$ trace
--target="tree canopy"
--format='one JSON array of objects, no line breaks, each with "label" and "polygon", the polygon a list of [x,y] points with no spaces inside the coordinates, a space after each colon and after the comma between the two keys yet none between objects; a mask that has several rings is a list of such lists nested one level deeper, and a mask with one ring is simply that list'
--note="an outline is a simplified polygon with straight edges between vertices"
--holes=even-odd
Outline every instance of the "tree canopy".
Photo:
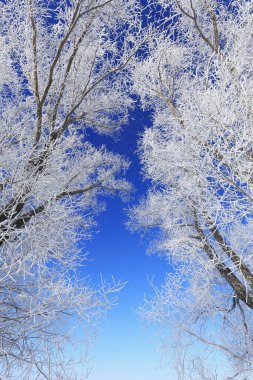
[{"label": "tree canopy", "polygon": [[[145,319],[165,325],[171,324],[186,332],[191,343],[196,340],[217,348],[230,358],[239,373],[247,374],[252,367],[253,337],[252,311],[253,305],[253,265],[252,258],[253,210],[252,151],[252,80],[253,24],[252,1],[239,1],[166,0],[156,2],[155,34],[149,46],[150,52],[147,58],[140,60],[135,69],[135,88],[141,98],[143,107],[154,110],[152,128],[146,130],[140,144],[140,153],[145,177],[153,182],[146,198],[132,212],[133,228],[159,230],[153,249],[166,259],[173,268],[168,274],[163,287],[157,290],[154,298],[147,301],[141,311]],[[185,378],[197,378],[188,371]]]},{"label": "tree canopy", "polygon": [[104,209],[104,197],[109,194],[125,194],[131,187],[122,177],[129,163],[117,154],[110,153],[105,147],[95,147],[86,138],[86,128],[92,128],[96,133],[112,134],[127,122],[127,113],[132,104],[129,94],[130,88],[127,66],[134,54],[140,41],[136,26],[132,27],[137,11],[132,1],[111,0],[107,1],[62,0],[58,1],[28,0],[9,0],[0,2],[0,59],[1,67],[0,86],[1,144],[0,195],[0,357],[3,376],[11,377],[17,369],[24,368],[25,377],[37,373],[38,378],[75,378],[67,370],[60,355],[62,345],[68,341],[70,334],[67,320],[82,322],[87,329],[92,328],[98,318],[114,303],[109,294],[119,291],[121,284],[102,284],[97,290],[78,274],[78,268],[86,264],[86,256],[82,242],[90,238],[96,215]]},{"label": "tree canopy", "polygon": [[141,139],[139,151],[145,178],[150,180],[151,186],[147,194],[131,212],[132,229],[153,230],[157,235],[152,249],[167,260],[171,269],[162,288],[155,288],[155,297],[147,300],[141,310],[142,316],[152,322],[173,326],[183,333],[178,341],[180,379],[210,378],[200,354],[194,365],[186,347],[197,341],[223,352],[236,370],[236,377],[252,374],[253,355],[253,264],[252,260],[253,210],[252,60],[253,44],[253,10],[251,1],[179,0],[138,1],[134,0],[0,0],[0,122],[1,126],[0,137],[0,360],[2,376],[10,378],[19,367],[25,377],[71,379],[77,378],[61,355],[62,348],[71,338],[70,325],[74,319],[89,331],[104,312],[112,306],[112,295],[122,287],[120,283],[104,284],[98,290],[79,275],[79,268],[87,263],[83,242],[91,237],[97,214],[104,209],[107,194],[125,195],[132,187],[123,177],[129,165],[126,159],[102,146],[93,146],[87,137],[87,129],[99,134],[113,135],[128,121],[128,110],[140,102],[142,108],[153,111],[153,126],[146,129]]}]

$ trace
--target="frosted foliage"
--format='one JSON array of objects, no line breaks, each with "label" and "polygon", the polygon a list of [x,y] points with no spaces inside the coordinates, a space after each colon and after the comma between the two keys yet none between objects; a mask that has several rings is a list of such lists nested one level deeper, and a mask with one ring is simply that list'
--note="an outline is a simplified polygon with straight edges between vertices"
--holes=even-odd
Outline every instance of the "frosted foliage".
[{"label": "frosted foliage", "polygon": [[[102,282],[99,289],[94,288],[87,278],[82,278],[88,271],[79,269],[87,263],[83,242],[91,237],[96,214],[105,208],[105,196],[115,194],[126,195],[131,187],[123,178],[129,164],[121,157],[110,152],[104,147],[94,147],[87,139],[87,129],[92,128],[99,133],[111,134],[127,121],[127,113],[132,104],[128,95],[131,89],[130,65],[143,36],[138,32],[138,8],[133,1],[111,0],[107,1],[79,0],[72,1],[8,0],[0,3],[0,63],[1,67],[0,86],[0,231],[0,352],[1,378],[9,379],[21,372],[24,379],[77,379],[77,375],[71,370],[72,361],[69,357],[64,361],[64,347],[72,339],[71,326],[83,324],[89,342],[97,321],[114,303],[114,294],[121,288],[121,284],[115,283],[109,285]],[[79,349],[75,346],[75,360]]]},{"label": "frosted foliage", "polygon": [[[143,108],[153,110],[153,126],[145,131],[140,142],[140,153],[145,177],[153,182],[146,198],[132,212],[132,228],[160,230],[152,248],[167,259],[172,268],[161,289],[155,289],[155,297],[145,303],[141,313],[147,320],[165,325],[171,324],[188,333],[188,345],[196,340],[222,351],[236,368],[237,378],[249,378],[252,368],[253,321],[252,317],[253,301],[252,219],[253,211],[253,142],[252,115],[253,83],[252,75],[253,19],[252,1],[230,1],[226,2],[186,0],[154,2],[153,6],[157,5],[156,19],[154,23],[155,32],[149,44],[149,54],[138,61],[134,76],[134,86],[141,98]],[[186,350],[181,358],[190,359]],[[191,378],[188,372],[183,379]],[[183,343],[180,347],[183,352]]]}]

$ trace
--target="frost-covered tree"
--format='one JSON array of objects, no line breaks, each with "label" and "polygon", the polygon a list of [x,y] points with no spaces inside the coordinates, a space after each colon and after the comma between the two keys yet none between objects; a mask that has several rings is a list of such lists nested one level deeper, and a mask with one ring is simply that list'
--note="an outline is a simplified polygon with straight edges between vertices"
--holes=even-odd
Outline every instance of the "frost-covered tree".
[{"label": "frost-covered tree", "polygon": [[[158,233],[153,249],[166,259],[171,268],[161,289],[156,289],[155,297],[147,301],[142,309],[142,314],[147,320],[165,325],[171,324],[186,332],[185,338],[189,344],[198,341],[221,350],[237,368],[237,374],[244,373],[247,379],[253,363],[253,133],[253,71],[252,67],[253,49],[253,9],[251,1],[180,0],[157,0],[152,3],[151,11],[156,13],[150,19],[156,30],[146,58],[141,59],[135,72],[135,87],[140,96],[144,108],[154,110],[152,128],[146,129],[140,144],[140,153],[145,177],[151,180],[151,188],[146,197],[132,213],[132,228],[153,229],[153,233]],[[193,348],[184,352],[185,361],[189,352],[195,353]],[[187,342],[182,340],[181,350]]]},{"label": "frost-covered tree", "polygon": [[72,378],[65,366],[57,359],[73,325],[73,318],[84,323],[85,329],[93,326],[99,316],[111,306],[110,293],[118,291],[120,284],[109,286],[102,284],[100,289],[95,289],[78,274],[78,266],[86,263],[82,242],[89,237],[96,213],[104,208],[103,197],[107,194],[123,193],[129,190],[129,184],[121,177],[129,164],[118,156],[107,151],[105,147],[95,147],[85,138],[87,127],[99,133],[111,134],[127,121],[127,112],[131,104],[128,95],[131,83],[127,68],[139,44],[136,25],[132,26],[137,9],[132,1],[104,0],[0,0],[0,9],[0,186],[0,356],[2,376],[9,379],[22,371],[23,378],[34,376],[57,379]]}]

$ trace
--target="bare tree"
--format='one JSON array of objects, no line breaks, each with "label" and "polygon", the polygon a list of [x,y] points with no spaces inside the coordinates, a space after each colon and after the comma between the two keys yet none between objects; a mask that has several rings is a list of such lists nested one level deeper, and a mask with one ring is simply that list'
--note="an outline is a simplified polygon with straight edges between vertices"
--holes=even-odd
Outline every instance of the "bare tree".
[{"label": "bare tree", "polygon": [[[156,290],[154,298],[147,301],[142,309],[143,318],[167,326],[171,324],[192,337],[190,345],[197,341],[223,352],[235,366],[237,376],[250,376],[253,362],[253,263],[252,259],[253,213],[253,176],[252,96],[253,10],[251,1],[158,0],[152,3],[153,10],[156,5],[155,33],[146,58],[140,60],[135,76],[135,87],[141,98],[143,107],[155,110],[153,127],[146,130],[141,141],[140,150],[145,176],[153,181],[147,196],[132,213],[132,227],[160,231],[153,249],[168,260],[171,269],[166,278],[164,286]],[[186,361],[193,349],[184,351]]]},{"label": "bare tree", "polygon": [[[102,282],[100,289],[94,289],[87,279],[82,279],[77,269],[87,262],[82,242],[89,238],[96,214],[104,208],[103,197],[107,194],[125,194],[131,187],[122,177],[129,164],[119,156],[108,152],[105,147],[95,148],[86,138],[86,128],[92,128],[99,133],[111,134],[127,121],[127,114],[131,101],[128,95],[131,83],[128,67],[140,41],[137,24],[132,28],[137,9],[132,1],[110,0],[60,0],[56,1],[32,0],[1,0],[0,13],[0,59],[1,63],[0,90],[0,113],[1,117],[0,148],[0,318],[0,353],[2,376],[11,379],[18,367],[24,368],[23,377],[35,376],[53,379],[63,378],[74,379],[74,375],[64,375],[60,367],[67,371],[61,360],[60,350],[71,337],[70,329],[74,317],[77,324],[83,323],[86,329],[92,329],[98,318],[114,303],[111,294],[120,290],[121,284],[108,285]],[[47,366],[49,356],[52,364]],[[49,366],[54,372],[49,375]]]}]

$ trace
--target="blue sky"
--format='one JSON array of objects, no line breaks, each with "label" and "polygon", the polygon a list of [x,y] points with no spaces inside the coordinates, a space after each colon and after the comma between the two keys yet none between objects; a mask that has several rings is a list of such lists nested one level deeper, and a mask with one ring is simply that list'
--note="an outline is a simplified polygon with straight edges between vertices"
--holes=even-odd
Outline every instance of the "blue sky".
[{"label": "blue sky", "polygon": [[100,332],[95,347],[92,352],[93,358],[91,364],[93,368],[90,380],[134,380],[172,380],[176,377],[171,374],[171,367],[162,365],[156,346],[152,340],[152,331],[144,328],[143,323],[138,320],[137,311],[138,306],[142,304],[144,295],[152,294],[152,289],[147,278],[153,278],[156,284],[160,284],[163,280],[167,268],[164,261],[153,255],[149,256],[146,254],[147,244],[138,234],[132,234],[124,227],[127,220],[126,209],[132,204],[136,204],[139,196],[144,194],[148,184],[142,182],[140,172],[140,166],[136,152],[138,137],[143,129],[151,123],[151,115],[140,111],[131,113],[129,125],[124,128],[116,141],[107,137],[91,135],[91,141],[97,145],[105,143],[109,149],[119,153],[132,161],[127,177],[135,187],[130,204],[124,203],[118,198],[111,198],[108,202],[107,210],[98,217],[97,235],[87,245],[91,261],[85,270],[94,282],[98,280],[101,272],[105,279],[109,280],[112,276],[117,280],[128,281],[127,285],[120,293],[118,306],[108,313],[107,320],[102,323]]}]

